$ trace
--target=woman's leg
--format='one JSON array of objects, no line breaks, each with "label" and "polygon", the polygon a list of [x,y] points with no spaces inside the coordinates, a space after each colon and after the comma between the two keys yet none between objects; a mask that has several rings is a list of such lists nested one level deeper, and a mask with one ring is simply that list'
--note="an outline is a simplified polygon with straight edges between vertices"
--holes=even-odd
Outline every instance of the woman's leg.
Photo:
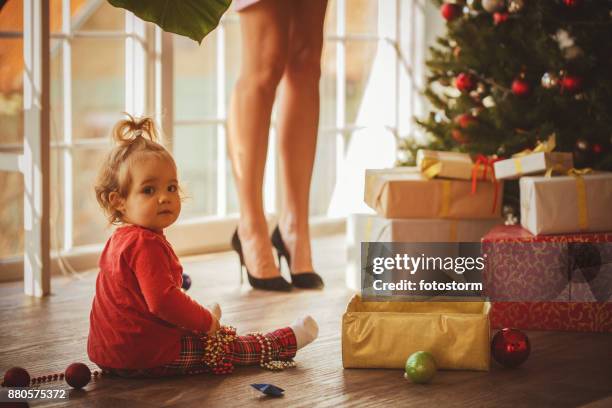
[{"label": "woman's leg", "polygon": [[320,64],[323,40],[323,24],[328,0],[292,0],[292,13],[290,29],[288,61],[284,72],[282,88],[279,121],[279,141],[282,166],[283,207],[280,217],[279,226],[283,240],[291,256],[291,268],[293,273],[313,271],[312,265],[308,219],[309,215],[309,196],[311,179],[315,155],[319,116],[319,92]]},{"label": "woman's leg", "polygon": [[262,190],[271,113],[277,87],[283,74],[287,58],[290,2],[285,0],[262,0],[240,12],[243,50],[241,72],[231,99],[228,129],[229,152],[239,198],[241,215],[238,233],[241,241],[247,268],[252,275],[259,278],[268,278],[280,275],[273,258],[264,211]]}]

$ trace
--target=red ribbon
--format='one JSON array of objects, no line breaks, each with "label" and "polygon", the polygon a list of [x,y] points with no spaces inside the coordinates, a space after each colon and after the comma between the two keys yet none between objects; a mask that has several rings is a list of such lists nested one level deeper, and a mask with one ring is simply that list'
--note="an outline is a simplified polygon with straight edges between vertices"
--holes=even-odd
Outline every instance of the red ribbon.
[{"label": "red ribbon", "polygon": [[499,192],[499,183],[495,177],[494,167],[494,163],[503,159],[496,156],[489,157],[481,154],[478,154],[476,158],[475,162],[472,169],[472,194],[476,193],[478,174],[478,170],[481,164],[483,167],[483,171],[480,179],[486,181],[487,179],[488,170],[491,169],[491,180],[495,187],[494,192],[494,197],[492,209],[492,213],[494,213],[496,208]]}]

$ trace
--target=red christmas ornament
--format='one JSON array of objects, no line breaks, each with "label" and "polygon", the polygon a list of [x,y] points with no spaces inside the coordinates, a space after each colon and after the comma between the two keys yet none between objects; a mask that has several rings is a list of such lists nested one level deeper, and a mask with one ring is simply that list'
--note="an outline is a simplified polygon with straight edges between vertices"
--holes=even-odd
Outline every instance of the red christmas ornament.
[{"label": "red christmas ornament", "polygon": [[452,138],[457,142],[461,144],[465,144],[469,141],[467,136],[460,130],[465,129],[477,123],[477,120],[472,115],[465,113],[455,117],[454,121],[458,126],[458,128],[453,129],[451,133]]},{"label": "red christmas ornament", "polygon": [[460,73],[456,78],[455,83],[456,87],[462,92],[468,92],[476,88],[476,82],[474,78],[471,74],[467,73]]},{"label": "red christmas ornament", "polygon": [[574,93],[579,92],[582,88],[582,83],[583,81],[581,77],[569,75],[567,75],[562,78],[561,83],[561,91],[567,90],[569,92]]},{"label": "red christmas ornament", "polygon": [[446,21],[450,21],[454,20],[459,17],[462,13],[462,8],[460,5],[448,3],[444,3],[441,7],[440,11],[443,17]]},{"label": "red christmas ornament", "polygon": [[495,12],[493,15],[493,20],[495,25],[498,25],[508,20],[509,14],[505,12]]},{"label": "red christmas ornament", "polygon": [[597,154],[601,153],[603,149],[601,145],[602,144],[594,144],[592,147],[593,152]]},{"label": "red christmas ornament", "polygon": [[74,363],[69,365],[65,371],[65,377],[66,381],[71,387],[79,389],[83,387],[88,384],[91,379],[91,371],[85,364],[81,363]]},{"label": "red christmas ornament", "polygon": [[525,80],[521,78],[517,78],[519,79],[515,79],[512,83],[512,91],[514,95],[521,97],[526,96],[530,93],[531,89],[530,84]]},{"label": "red christmas ornament", "polygon": [[494,335],[491,345],[491,350],[493,358],[500,364],[505,367],[510,368],[517,367],[527,360],[530,353],[530,343],[528,337],[518,329],[504,328]]},{"label": "red christmas ornament", "polygon": [[563,0],[564,4],[568,7],[574,8],[579,6],[582,2],[582,0]]},{"label": "red christmas ornament", "polygon": [[13,367],[4,374],[4,379],[2,385],[6,387],[25,387],[29,386],[30,382],[30,376],[28,372],[24,369],[20,367]]}]

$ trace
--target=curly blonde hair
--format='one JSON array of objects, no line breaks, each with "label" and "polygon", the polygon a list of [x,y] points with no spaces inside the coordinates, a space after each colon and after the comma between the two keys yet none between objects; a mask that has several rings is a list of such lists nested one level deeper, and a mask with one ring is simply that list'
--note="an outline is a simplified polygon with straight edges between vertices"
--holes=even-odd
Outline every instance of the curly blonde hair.
[{"label": "curly blonde hair", "polygon": [[110,224],[122,224],[122,213],[112,206],[110,199],[110,193],[117,192],[121,197],[126,198],[131,187],[130,164],[136,159],[144,154],[154,154],[169,160],[176,167],[173,157],[158,141],[158,134],[153,119],[146,117],[136,118],[126,113],[127,118],[118,122],[113,128],[112,136],[116,145],[106,157],[100,170],[94,187],[97,201],[105,213]]}]

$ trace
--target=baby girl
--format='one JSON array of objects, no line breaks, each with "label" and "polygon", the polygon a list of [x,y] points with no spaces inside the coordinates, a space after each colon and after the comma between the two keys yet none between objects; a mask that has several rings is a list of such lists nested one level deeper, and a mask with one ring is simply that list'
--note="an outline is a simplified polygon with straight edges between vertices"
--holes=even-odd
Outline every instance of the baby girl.
[{"label": "baby girl", "polygon": [[318,326],[310,316],[300,319],[290,326],[265,334],[254,333],[238,337],[233,328],[220,325],[221,311],[217,303],[207,309],[182,291],[182,267],[163,231],[177,220],[181,209],[181,199],[176,165],[170,153],[157,142],[157,135],[153,121],[149,118],[135,119],[131,117],[116,124],[113,134],[116,145],[107,157],[100,171],[95,187],[96,197],[111,223],[119,226],[108,240],[101,256],[95,294],[90,315],[90,329],[88,341],[88,353],[91,360],[106,371],[127,377],[178,375],[209,371],[217,374],[232,372],[234,365],[259,365],[273,370],[293,365],[293,359],[297,350],[313,341],[318,335]]}]

